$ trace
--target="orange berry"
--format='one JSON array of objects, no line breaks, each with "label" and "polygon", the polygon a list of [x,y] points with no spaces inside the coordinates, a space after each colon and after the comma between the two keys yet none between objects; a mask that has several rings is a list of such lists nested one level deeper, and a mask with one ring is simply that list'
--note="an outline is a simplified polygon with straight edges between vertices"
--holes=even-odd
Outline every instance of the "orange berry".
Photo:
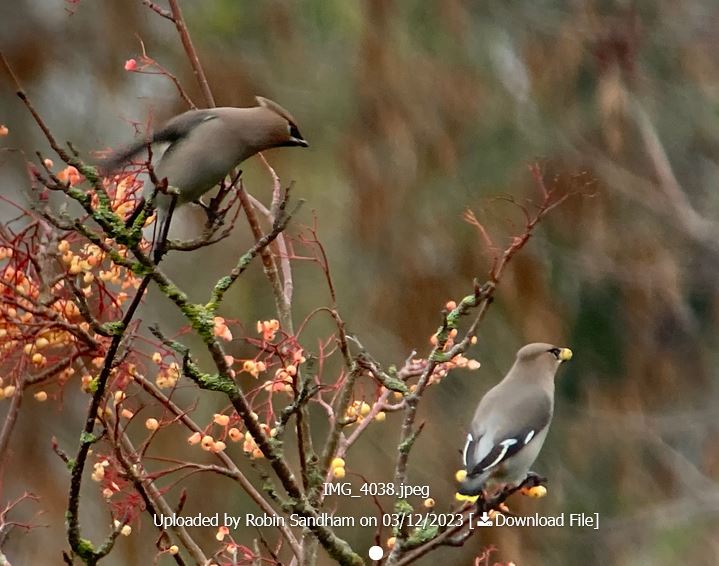
[{"label": "orange berry", "polygon": [[229,422],[230,418],[228,415],[220,414],[215,414],[213,418],[214,422],[217,424],[221,426],[226,426]]}]

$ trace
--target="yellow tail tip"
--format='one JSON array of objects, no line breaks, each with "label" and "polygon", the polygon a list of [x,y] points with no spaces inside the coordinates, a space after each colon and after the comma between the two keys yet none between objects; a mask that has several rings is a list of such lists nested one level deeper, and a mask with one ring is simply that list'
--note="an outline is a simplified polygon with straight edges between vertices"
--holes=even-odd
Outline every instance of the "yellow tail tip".
[{"label": "yellow tail tip", "polygon": [[475,503],[479,497],[478,495],[471,496],[458,493],[455,493],[455,500],[462,502],[467,501],[465,502]]}]

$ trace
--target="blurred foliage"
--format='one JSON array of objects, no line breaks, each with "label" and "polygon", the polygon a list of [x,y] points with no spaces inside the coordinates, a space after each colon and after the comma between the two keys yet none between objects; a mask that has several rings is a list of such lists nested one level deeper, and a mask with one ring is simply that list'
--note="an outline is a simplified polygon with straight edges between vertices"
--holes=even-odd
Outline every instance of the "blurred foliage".
[{"label": "blurred foliage", "polygon": [[[468,0],[328,2],[324,0],[207,0],[183,3],[188,23],[219,105],[247,105],[256,93],[272,97],[292,111],[311,145],[310,150],[268,154],[284,181],[297,180],[297,194],[309,201],[301,222],[316,220],[330,257],[344,318],[370,351],[385,363],[401,362],[413,348],[425,352],[445,301],[470,291],[473,277],[483,278],[489,265],[480,237],[460,216],[467,206],[479,214],[501,245],[521,226],[521,215],[492,196],[507,193],[522,202],[535,193],[525,165],[536,157],[546,159],[549,181],[570,184],[578,173],[592,180],[591,189],[555,211],[512,265],[480,334],[478,374],[457,372],[431,391],[422,416],[428,421],[411,460],[412,482],[429,484],[442,508],[450,499],[465,427],[481,394],[501,377],[518,346],[537,339],[574,347],[575,359],[559,378],[556,420],[536,469],[550,477],[549,498],[514,503],[519,513],[600,512],[601,530],[545,529],[497,529],[476,535],[463,549],[445,549],[434,560],[467,564],[487,543],[498,545],[497,559],[524,564],[718,564],[719,392],[717,334],[719,118],[717,114],[719,7],[713,0],[472,2]],[[134,1],[71,2],[56,0],[20,0],[0,4],[0,44],[60,139],[71,139],[86,152],[113,146],[133,135],[128,121],[144,123],[150,113],[162,119],[184,109],[180,99],[163,77],[125,73],[123,61],[139,54],[141,37],[149,54],[178,76],[197,102],[200,96],[172,25]],[[23,563],[55,563],[64,544],[62,517],[67,480],[48,448],[51,435],[72,445],[80,422],[33,410],[24,415],[14,449],[7,494],[53,482],[56,499],[45,500],[49,528],[15,536],[10,545],[29,553]],[[169,271],[184,286],[200,292],[227,267],[227,254],[247,245],[248,235],[242,232],[212,250],[173,259]],[[258,266],[234,292],[228,316],[248,322],[270,317],[272,302]],[[11,129],[4,147],[46,148],[5,82],[0,95],[0,120]],[[379,430],[359,444],[352,458],[374,461],[373,481],[387,481],[397,436]],[[329,299],[315,266],[296,266],[296,320]],[[2,193],[23,200],[27,184],[20,153],[0,152]],[[124,541],[107,564],[133,563],[152,546],[152,530]],[[245,172],[248,189],[266,200],[270,183],[258,163],[248,163]],[[238,495],[208,493],[201,508],[219,508],[231,499],[237,511],[249,503]],[[367,532],[339,532],[361,547],[371,544]],[[184,212],[188,233],[203,219],[197,211]],[[145,319],[161,318],[164,305],[149,302]],[[102,510],[87,512],[83,521],[103,522]],[[395,430],[399,424],[390,416],[384,426]]]}]

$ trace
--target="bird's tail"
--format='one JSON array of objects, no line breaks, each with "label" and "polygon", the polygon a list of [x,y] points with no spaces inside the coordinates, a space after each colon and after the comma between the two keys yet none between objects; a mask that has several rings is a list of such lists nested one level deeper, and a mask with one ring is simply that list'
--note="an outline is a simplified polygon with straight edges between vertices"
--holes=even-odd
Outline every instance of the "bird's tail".
[{"label": "bird's tail", "polygon": [[148,144],[148,140],[142,140],[129,145],[107,157],[99,162],[98,165],[99,170],[105,175],[110,174],[116,171],[126,164],[131,159],[141,152]]},{"label": "bird's tail", "polygon": [[485,482],[485,478],[481,474],[469,476],[465,470],[459,470],[455,476],[459,484],[455,498],[459,501],[469,501],[474,502],[482,493]]},{"label": "bird's tail", "polygon": [[459,484],[458,493],[468,496],[475,496],[481,494],[485,483],[484,478],[480,476],[467,477],[468,478]]}]

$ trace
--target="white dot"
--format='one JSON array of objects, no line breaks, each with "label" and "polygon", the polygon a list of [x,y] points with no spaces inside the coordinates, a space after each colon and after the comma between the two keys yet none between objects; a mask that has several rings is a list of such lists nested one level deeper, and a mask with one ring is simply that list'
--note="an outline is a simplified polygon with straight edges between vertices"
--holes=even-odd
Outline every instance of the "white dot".
[{"label": "white dot", "polygon": [[375,546],[377,545],[370,547],[369,550],[368,554],[370,559],[375,560],[379,560],[383,557],[384,553],[383,548],[380,546]]}]

